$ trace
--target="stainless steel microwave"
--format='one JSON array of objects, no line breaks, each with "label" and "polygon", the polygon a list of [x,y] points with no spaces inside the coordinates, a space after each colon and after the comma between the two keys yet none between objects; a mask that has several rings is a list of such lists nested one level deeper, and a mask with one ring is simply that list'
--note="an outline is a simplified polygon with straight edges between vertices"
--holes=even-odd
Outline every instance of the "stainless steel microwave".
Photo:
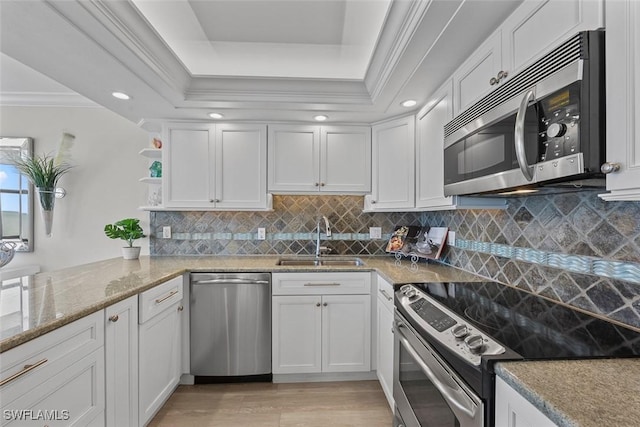
[{"label": "stainless steel microwave", "polygon": [[538,191],[545,186],[572,188],[605,185],[600,168],[605,158],[604,30],[580,32],[540,60],[528,67],[445,125],[444,156],[444,195],[465,195],[487,193],[509,194]]}]

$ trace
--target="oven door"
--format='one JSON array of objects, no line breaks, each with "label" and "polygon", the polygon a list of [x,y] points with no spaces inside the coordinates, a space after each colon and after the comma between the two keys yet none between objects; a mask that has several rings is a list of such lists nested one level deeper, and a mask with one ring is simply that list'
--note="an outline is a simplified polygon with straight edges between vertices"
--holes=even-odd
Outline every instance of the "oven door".
[{"label": "oven door", "polygon": [[393,393],[396,405],[396,415],[395,426],[418,427],[484,427],[484,403],[457,375],[428,344],[419,339],[414,329],[400,316],[396,312],[395,321]]}]

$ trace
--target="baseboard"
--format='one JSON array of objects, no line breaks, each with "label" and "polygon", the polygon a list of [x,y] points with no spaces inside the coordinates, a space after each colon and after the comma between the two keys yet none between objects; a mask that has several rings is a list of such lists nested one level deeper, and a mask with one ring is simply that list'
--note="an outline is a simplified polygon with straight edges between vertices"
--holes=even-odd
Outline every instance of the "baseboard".
[{"label": "baseboard", "polygon": [[348,381],[377,380],[376,371],[370,371],[368,372],[359,372],[337,373],[317,373],[295,374],[273,374],[273,383],[286,383],[309,382],[323,382]]}]

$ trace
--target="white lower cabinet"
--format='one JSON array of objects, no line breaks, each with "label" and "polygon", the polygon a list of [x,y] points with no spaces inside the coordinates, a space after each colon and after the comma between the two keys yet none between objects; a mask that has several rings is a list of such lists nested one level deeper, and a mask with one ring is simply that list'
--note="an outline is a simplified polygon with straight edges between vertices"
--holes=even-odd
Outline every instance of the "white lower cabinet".
[{"label": "white lower cabinet", "polygon": [[378,378],[384,393],[392,409],[394,408],[393,387],[393,348],[394,344],[393,327],[394,316],[393,311],[393,286],[381,277],[377,277],[377,282],[378,286],[377,301],[376,331],[377,335],[376,349],[377,373]]},{"label": "white lower cabinet", "polygon": [[104,333],[103,312],[100,311],[80,319],[8,351],[2,354],[0,399],[2,403],[3,415],[0,421],[1,426],[35,425],[62,426],[75,426],[104,425],[105,394],[104,383]]},{"label": "white lower cabinet", "polygon": [[[369,372],[371,368],[371,320],[370,273],[293,273],[300,285],[297,291],[294,286],[287,286],[285,291],[279,283],[281,280],[292,285],[287,273],[274,273],[273,278],[273,288],[277,294],[272,297],[272,316],[273,338],[272,368],[274,374],[289,374],[347,372]],[[353,282],[364,281],[367,285],[365,290],[360,289],[351,294],[337,294],[344,291],[342,278],[349,288]]]},{"label": "white lower cabinet", "polygon": [[138,296],[132,296],[105,309],[105,367],[106,411],[106,425],[115,427],[138,426]]},{"label": "white lower cabinet", "polygon": [[557,425],[548,418],[514,389],[499,377],[496,377],[495,427],[554,427]]},{"label": "white lower cabinet", "polygon": [[138,399],[139,409],[139,425],[143,426],[147,424],[172,393],[179,383],[182,369],[181,359],[182,327],[182,302],[183,292],[182,277],[177,277],[139,295],[139,395]]}]

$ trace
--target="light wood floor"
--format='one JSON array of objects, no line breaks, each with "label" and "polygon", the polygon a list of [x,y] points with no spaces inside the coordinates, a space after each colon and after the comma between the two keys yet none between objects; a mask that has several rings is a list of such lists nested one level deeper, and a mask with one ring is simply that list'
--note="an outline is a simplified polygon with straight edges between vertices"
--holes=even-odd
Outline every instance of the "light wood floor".
[{"label": "light wood floor", "polygon": [[179,386],[148,427],[209,427],[232,427],[257,426],[261,427],[282,426],[312,426],[333,427],[346,426],[369,427],[390,427],[392,423],[392,413],[378,381],[352,381],[348,382],[302,383],[275,384],[267,383],[222,384]]}]

